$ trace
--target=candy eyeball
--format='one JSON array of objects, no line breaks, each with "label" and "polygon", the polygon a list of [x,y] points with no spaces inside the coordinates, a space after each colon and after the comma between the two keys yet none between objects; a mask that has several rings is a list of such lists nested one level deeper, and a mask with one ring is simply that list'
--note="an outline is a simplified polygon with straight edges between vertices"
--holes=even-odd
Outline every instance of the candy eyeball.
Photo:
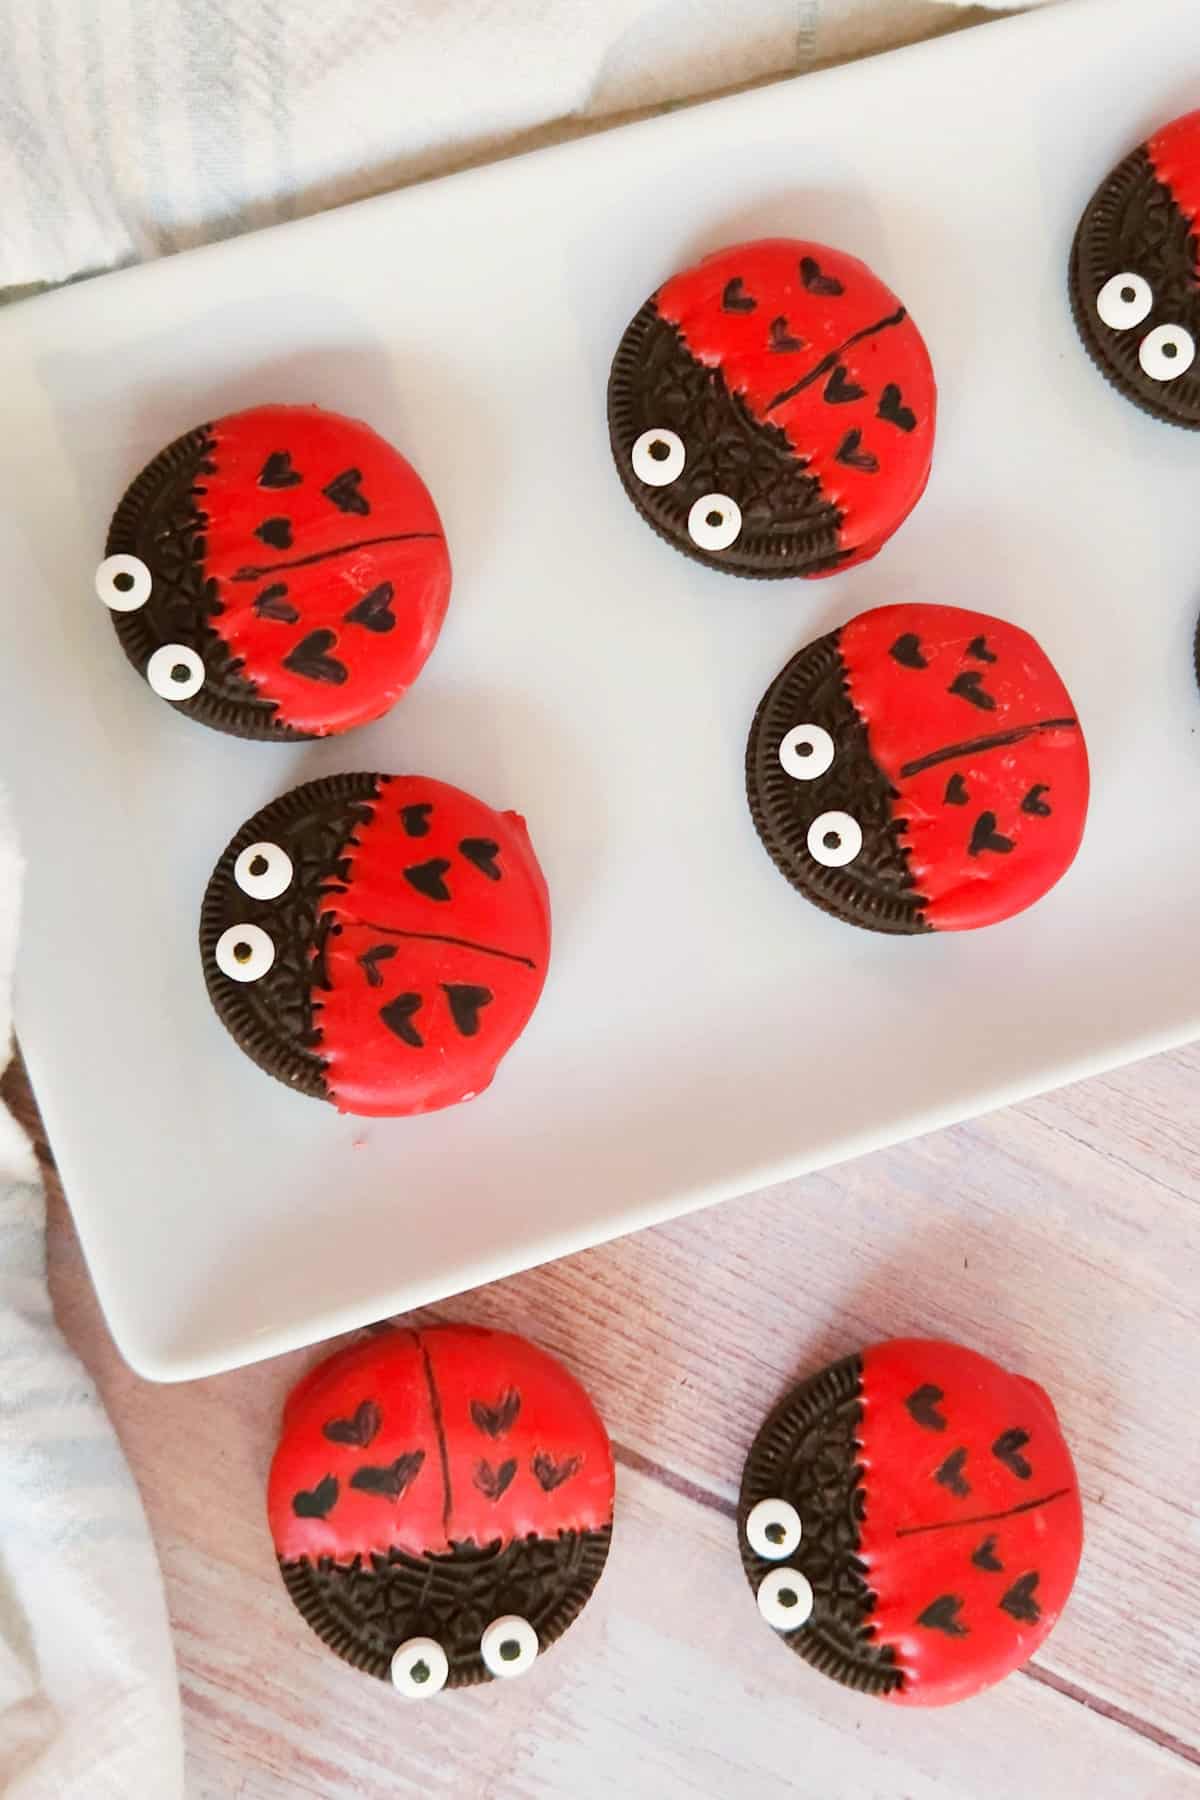
[{"label": "candy eyeball", "polygon": [[1154,328],[1140,343],[1138,351],[1139,361],[1144,372],[1155,381],[1166,382],[1183,375],[1192,365],[1196,352],[1195,343],[1190,333],[1181,325],[1165,324]]},{"label": "candy eyeball", "polygon": [[198,653],[189,646],[170,643],[161,646],[153,652],[147,665],[146,676],[149,684],[155,693],[166,700],[178,702],[193,698],[204,685],[206,673],[204,664]]},{"label": "candy eyeball", "polygon": [[789,1567],[781,1567],[770,1570],[757,1589],[757,1603],[761,1616],[776,1630],[787,1632],[803,1626],[811,1616],[815,1602],[814,1592],[807,1578],[799,1571]]},{"label": "candy eyeball", "polygon": [[393,1685],[402,1698],[413,1700],[430,1698],[440,1692],[446,1685],[450,1673],[446,1652],[433,1638],[414,1637],[401,1644],[392,1657],[390,1672]]},{"label": "candy eyeball", "polygon": [[264,841],[250,844],[239,854],[234,866],[234,879],[239,889],[251,898],[267,901],[280,897],[291,885],[294,872],[292,860],[281,847],[271,842]]},{"label": "candy eyeball", "polygon": [[152,594],[152,580],[149,567],[136,556],[125,554],[115,554],[105,558],[99,565],[94,576],[96,593],[102,602],[113,612],[133,612],[144,606]]},{"label": "candy eyeball", "polygon": [[688,519],[688,532],[693,542],[701,549],[711,552],[726,550],[735,543],[741,531],[742,513],[736,501],[724,494],[714,492],[699,497],[690,508]]},{"label": "candy eyeball", "polygon": [[1102,322],[1112,330],[1123,331],[1140,324],[1149,314],[1153,306],[1153,293],[1148,282],[1140,275],[1130,272],[1115,274],[1102,286],[1096,301],[1097,312]]},{"label": "candy eyeball", "polygon": [[772,1561],[780,1560],[792,1554],[801,1541],[802,1529],[800,1517],[795,1507],[781,1498],[769,1498],[759,1501],[751,1510],[745,1523],[745,1535],[750,1547],[757,1555]]},{"label": "candy eyeball", "polygon": [[220,971],[230,979],[249,984],[260,979],[272,968],[276,955],[274,941],[262,927],[248,923],[228,927],[221,935],[215,947],[215,960]]},{"label": "candy eyeball", "polygon": [[640,481],[652,487],[669,486],[682,474],[686,461],[686,451],[682,439],[674,432],[664,428],[652,428],[642,433],[634,443],[631,454],[632,469]]},{"label": "candy eyeball", "polygon": [[808,828],[807,845],[810,854],[816,862],[827,868],[840,868],[853,862],[863,847],[863,834],[860,826],[853,817],[843,811],[829,811],[819,815]]},{"label": "candy eyeball", "polygon": [[480,1646],[483,1662],[491,1674],[500,1679],[510,1679],[525,1674],[537,1658],[539,1647],[539,1639],[531,1624],[519,1615],[506,1615],[492,1622],[483,1633]]},{"label": "candy eyeball", "polygon": [[814,724],[802,724],[794,727],[786,733],[779,747],[779,761],[785,772],[794,779],[804,781],[816,779],[825,774],[835,761],[835,747],[833,737],[823,728]]}]

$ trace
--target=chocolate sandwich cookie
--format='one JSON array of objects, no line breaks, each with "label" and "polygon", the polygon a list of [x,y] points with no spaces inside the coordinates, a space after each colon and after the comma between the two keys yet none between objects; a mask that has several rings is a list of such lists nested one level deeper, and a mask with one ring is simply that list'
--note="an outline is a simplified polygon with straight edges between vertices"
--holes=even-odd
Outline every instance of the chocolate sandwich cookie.
[{"label": "chocolate sandwich cookie", "polygon": [[737,1515],[740,1554],[761,1615],[796,1653],[823,1673],[861,1692],[912,1705],[941,1705],[967,1698],[1025,1664],[1051,1631],[1071,1591],[1082,1548],[1082,1513],[1076,1473],[1052,1404],[1042,1388],[970,1350],[943,1342],[912,1339],[883,1342],[827,1369],[790,1392],[762,1426],[746,1461]]},{"label": "chocolate sandwich cookie", "polygon": [[268,1520],[284,1583],[303,1618],[324,1642],[352,1666],[392,1683],[404,1699],[429,1698],[441,1689],[524,1675],[570,1625],[590,1597],[605,1565],[613,1521],[614,1469],[607,1432],[584,1390],[556,1359],[517,1336],[472,1327],[449,1325],[385,1331],[319,1362],[289,1396],[269,1479]]},{"label": "chocolate sandwich cookie", "polygon": [[724,249],[665,282],[637,313],[617,347],[607,391],[611,443],[620,479],[641,516],[670,543],[711,567],[758,577],[817,576],[873,557],[918,501],[928,480],[935,429],[936,389],[926,345],[902,303],[861,261],[838,250],[798,240],[770,239]]},{"label": "chocolate sandwich cookie", "polygon": [[1168,124],[1122,160],[1095,193],[1079,224],[1070,256],[1069,285],[1073,313],[1083,344],[1102,373],[1126,397],[1157,418],[1192,429],[1200,428],[1200,369],[1194,365],[1200,336],[1200,114],[1197,110]]},{"label": "chocolate sandwich cookie", "polygon": [[1069,868],[1082,838],[1090,789],[1087,753],[1075,707],[1048,657],[1025,631],[995,617],[954,607],[916,604],[883,607],[862,614],[799,652],[770,685],[753,721],[746,754],[747,794],[756,829],[777,867],[807,899],[844,921],[891,934],[975,928],[1007,919],[1043,896]]},{"label": "chocolate sandwich cookie", "polygon": [[327,735],[365,723],[386,711],[415,680],[436,641],[448,603],[451,567],[441,523],[426,486],[404,457],[366,425],[310,406],[265,406],[220,419],[176,439],[135,478],[117,508],[94,582],[130,661],[158,695],[200,722],[242,737],[282,740]]},{"label": "chocolate sandwich cookie", "polygon": [[347,773],[304,784],[266,806],[241,828],[219,860],[202,902],[199,943],[208,991],[219,1018],[258,1066],[302,1093],[331,1101],[342,1111],[372,1116],[424,1113],[473,1097],[485,1089],[534,1010],[545,980],[550,950],[550,900],[522,817],[497,811],[459,789],[422,777]]}]

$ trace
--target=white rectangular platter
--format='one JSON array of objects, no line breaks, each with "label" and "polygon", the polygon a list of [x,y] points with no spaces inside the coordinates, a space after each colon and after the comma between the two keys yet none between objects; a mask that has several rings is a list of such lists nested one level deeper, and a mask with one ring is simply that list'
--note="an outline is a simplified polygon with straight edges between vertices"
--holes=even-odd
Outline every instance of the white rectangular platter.
[{"label": "white rectangular platter", "polygon": [[[1105,386],[1077,344],[1065,297],[1064,266],[1076,217],[1104,171],[1156,124],[1200,102],[1200,8],[1167,0],[1073,2],[814,78],[775,86],[56,293],[0,314],[1,763],[29,858],[17,1024],[104,1308],[125,1356],[148,1377],[184,1379],[278,1352],[779,1178],[798,1174],[1200,1034],[1200,709],[1191,652],[1200,588],[1200,438],[1147,420]],[[271,1082],[243,1057],[209,1010],[195,946],[197,908],[212,862],[245,816],[297,780],[349,768],[427,772],[526,813],[554,896],[556,947],[544,1003],[486,1095],[419,1121],[356,1121]],[[341,740],[288,748],[229,740],[173,714],[134,677],[91,590],[110,512],[129,478],[166,440],[203,419],[266,400],[312,401],[366,418],[416,460],[442,508],[456,569],[447,629],[415,690],[386,720]],[[794,649],[868,605],[920,596],[1001,613],[1032,629],[1061,667],[1086,728],[1095,783],[1089,829],[1073,872],[1031,913],[988,931],[892,942],[836,924],[795,896],[760,849],[743,800],[743,740],[761,690]],[[906,301],[931,347],[942,396],[934,473],[925,501],[876,561],[821,583],[749,583],[702,570],[661,543],[632,512],[610,465],[604,401],[608,359],[626,321],[665,274],[709,248],[764,233],[804,235],[863,255]]]}]

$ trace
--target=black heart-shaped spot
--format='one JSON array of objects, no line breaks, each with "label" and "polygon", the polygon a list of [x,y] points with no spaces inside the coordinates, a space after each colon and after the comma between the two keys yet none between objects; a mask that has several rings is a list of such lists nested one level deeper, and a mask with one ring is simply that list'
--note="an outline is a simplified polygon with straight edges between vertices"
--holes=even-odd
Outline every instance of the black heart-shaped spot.
[{"label": "black heart-shaped spot", "polygon": [[357,961],[364,971],[368,985],[373,988],[383,988],[384,978],[378,967],[379,963],[393,958],[397,953],[397,946],[390,944],[381,944],[372,947],[358,956]]},{"label": "black heart-shaped spot", "polygon": [[823,390],[824,400],[832,404],[843,404],[851,402],[864,396],[866,389],[850,380],[846,368],[840,364],[836,364]]},{"label": "black heart-shaped spot", "polygon": [[966,654],[984,662],[995,663],[998,659],[997,654],[988,649],[985,636],[981,634],[972,639],[966,649]]},{"label": "black heart-shaped spot", "polygon": [[476,1035],[479,1029],[479,1015],[482,1009],[494,1000],[493,992],[483,987],[467,984],[443,984],[455,1026],[461,1035],[468,1037]]},{"label": "black heart-shaped spot", "polygon": [[972,1490],[963,1473],[968,1453],[966,1446],[960,1446],[951,1453],[934,1473],[934,1481],[943,1486],[957,1498],[967,1498]]},{"label": "black heart-shaped spot", "polygon": [[406,834],[412,837],[423,837],[429,833],[429,817],[433,809],[432,803],[414,803],[401,808],[400,815],[402,825]]},{"label": "black heart-shaped spot", "polygon": [[426,862],[406,868],[403,872],[405,878],[413,888],[425,897],[438,902],[447,902],[452,898],[443,878],[451,863],[445,858],[434,858]]},{"label": "black heart-shaped spot", "polygon": [[973,1565],[989,1572],[1001,1572],[1004,1566],[994,1552],[998,1541],[995,1535],[988,1535],[973,1552],[970,1559]]},{"label": "black heart-shaped spot", "polygon": [[258,479],[258,484],[265,488],[282,489],[292,487],[301,483],[303,478],[293,465],[290,452],[285,450],[270,452],[261,470]]},{"label": "black heart-shaped spot", "polygon": [[805,346],[804,340],[791,334],[788,329],[786,316],[780,315],[771,320],[768,345],[770,352],[787,353],[802,350]]},{"label": "black heart-shaped spot", "polygon": [[901,634],[890,648],[889,653],[894,660],[903,666],[916,670],[927,668],[928,663],[921,650],[918,635],[912,632]]},{"label": "black heart-shaped spot", "polygon": [[856,428],[848,432],[835,453],[835,459],[844,465],[867,472],[877,472],[879,467],[878,459],[870,452],[861,450],[862,433],[860,429]]},{"label": "black heart-shaped spot", "polygon": [[500,1395],[493,1406],[479,1400],[471,1400],[470,1407],[472,1420],[480,1431],[493,1438],[497,1438],[509,1430],[519,1414],[522,1398],[517,1390],[510,1388]]},{"label": "black heart-shaped spot", "polygon": [[379,1010],[379,1017],[388,1029],[404,1042],[412,1047],[418,1048],[423,1047],[424,1041],[412,1022],[413,1017],[423,1004],[422,998],[418,993],[401,994]]},{"label": "black heart-shaped spot", "polygon": [[957,675],[948,688],[948,692],[967,701],[982,710],[995,711],[996,703],[995,698],[982,687],[983,675],[981,671],[973,669],[964,671]]},{"label": "black heart-shaped spot", "polygon": [[896,384],[888,382],[881,395],[877,416],[882,420],[892,424],[906,433],[915,429],[917,422],[916,414],[902,403],[901,392]]},{"label": "black heart-shaped spot", "polygon": [[803,284],[808,292],[828,296],[841,296],[844,292],[844,285],[835,277],[824,274],[815,258],[806,255],[800,262],[800,273]]},{"label": "black heart-shaped spot", "polygon": [[351,1475],[349,1485],[355,1489],[394,1501],[402,1496],[415,1479],[425,1461],[425,1451],[420,1449],[404,1453],[387,1466],[362,1466]]},{"label": "black heart-shaped spot", "polygon": [[1049,785],[1044,783],[1036,783],[1028,790],[1021,803],[1021,809],[1024,813],[1036,816],[1046,817],[1051,816],[1052,808],[1040,797],[1049,791]]},{"label": "black heart-shaped spot", "polygon": [[1004,1593],[998,1605],[1020,1623],[1035,1624],[1041,1619],[1041,1609],[1034,1595],[1040,1579],[1039,1572],[1033,1571],[1023,1575]]},{"label": "black heart-shaped spot", "polygon": [[995,830],[997,822],[995,813],[986,811],[979,815],[973,828],[968,848],[968,854],[973,857],[988,852],[999,854],[1008,854],[1014,849],[1014,841]]},{"label": "black heart-shaped spot", "polygon": [[546,1453],[539,1452],[534,1455],[531,1464],[532,1471],[543,1491],[550,1492],[560,1486],[576,1474],[581,1465],[581,1459],[577,1456],[571,1456],[558,1463]]},{"label": "black heart-shaped spot", "polygon": [[284,598],[288,591],[286,584],[276,583],[268,586],[253,600],[253,611],[258,618],[284,623],[296,623],[300,618],[300,612],[296,607]]},{"label": "black heart-shaped spot", "polygon": [[293,541],[293,530],[291,520],[283,516],[273,516],[266,519],[255,528],[254,535],[270,547],[281,550],[291,548]]},{"label": "black heart-shaped spot", "polygon": [[907,1397],[904,1404],[914,1422],[926,1429],[940,1432],[946,1429],[947,1418],[937,1411],[937,1405],[944,1397],[944,1390],[932,1384],[923,1384]]},{"label": "black heart-shaped spot", "polygon": [[962,774],[956,770],[949,778],[944,794],[944,803],[955,805],[966,805],[969,800],[969,793]]},{"label": "black heart-shaped spot", "polygon": [[729,312],[749,312],[755,310],[757,302],[744,288],[743,277],[735,276],[726,283],[722,296],[722,309]]},{"label": "black heart-shaped spot", "polygon": [[332,1474],[327,1474],[312,1491],[301,1490],[293,1495],[292,1506],[294,1514],[300,1518],[325,1519],[338,1499],[339,1483]]},{"label": "black heart-shaped spot", "polygon": [[322,628],[307,634],[283,660],[283,666],[300,676],[311,680],[341,686],[348,678],[348,670],[345,664],[328,654],[338,640],[333,630]]},{"label": "black heart-shaped spot", "polygon": [[484,1458],[476,1466],[473,1477],[475,1486],[488,1498],[494,1502],[500,1498],[511,1483],[517,1471],[517,1463],[515,1459],[508,1459],[495,1468]]},{"label": "black heart-shaped spot", "polygon": [[929,1629],[937,1630],[951,1637],[961,1637],[969,1634],[969,1628],[958,1619],[963,1605],[962,1597],[950,1594],[943,1594],[930,1603],[917,1617],[916,1624]]},{"label": "black heart-shaped spot", "polygon": [[483,873],[489,880],[497,881],[501,880],[501,871],[497,864],[499,845],[495,841],[483,838],[465,838],[458,843],[461,854]]},{"label": "black heart-shaped spot", "polygon": [[323,1434],[329,1441],[365,1449],[376,1435],[382,1422],[382,1415],[379,1407],[373,1400],[365,1400],[359,1404],[351,1418],[330,1419],[323,1427]]},{"label": "black heart-shaped spot", "polygon": [[397,622],[395,614],[390,610],[394,592],[393,582],[385,581],[375,587],[344,614],[346,622],[357,624],[375,633],[391,632]]},{"label": "black heart-shaped spot", "polygon": [[1026,1480],[1031,1478],[1033,1470],[1029,1461],[1020,1453],[1030,1440],[1030,1434],[1021,1428],[1011,1428],[1001,1433],[992,1446],[992,1454],[1019,1479]]},{"label": "black heart-shaped spot", "polygon": [[365,516],[370,513],[370,505],[360,490],[362,474],[358,468],[348,468],[337,475],[320,491],[341,512]]}]

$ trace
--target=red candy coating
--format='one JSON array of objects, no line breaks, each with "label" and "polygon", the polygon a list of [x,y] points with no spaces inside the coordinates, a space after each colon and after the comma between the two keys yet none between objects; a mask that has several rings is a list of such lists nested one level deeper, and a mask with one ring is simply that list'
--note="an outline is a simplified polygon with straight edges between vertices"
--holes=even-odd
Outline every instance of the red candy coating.
[{"label": "red candy coating", "polygon": [[941,1705],[966,1698],[1026,1663],[1052,1629],[1070,1593],[1082,1549],[1082,1513],[1075,1469],[1050,1400],[1040,1387],[970,1350],[938,1341],[895,1340],[870,1348],[863,1356],[861,1448],[865,1510],[858,1553],[877,1601],[871,1620],[875,1641],[892,1646],[905,1680],[888,1698],[900,1704]]},{"label": "red candy coating", "polygon": [[[1146,148],[1157,179],[1169,189],[1176,203],[1194,229],[1200,216],[1200,111],[1194,111],[1171,122],[1149,138]],[[1200,243],[1193,237],[1191,247],[1200,273]]]},{"label": "red candy coating", "polygon": [[[873,557],[921,498],[929,476],[936,419],[936,386],[924,339],[898,299],[860,259],[826,246],[790,239],[767,239],[722,250],[667,281],[655,297],[660,316],[676,325],[696,360],[719,369],[726,385],[761,422],[783,429],[796,455],[819,480],[824,495],[841,510],[840,545],[849,554],[839,568]],[[728,306],[727,288],[736,279],[755,307]]]},{"label": "red candy coating", "polygon": [[597,1530],[613,1522],[614,1468],[606,1431],[585,1391],[555,1358],[519,1337],[463,1325],[386,1332],[354,1343],[318,1364],[293,1391],[285,1406],[282,1432],[269,1475],[268,1518],[276,1552],[283,1561],[329,1556],[339,1563],[396,1548],[419,1557],[447,1552],[454,1543],[507,1544],[518,1538]]},{"label": "red candy coating", "polygon": [[[927,898],[926,918],[937,930],[960,930],[994,923],[1018,913],[1050,889],[1070,865],[1082,839],[1090,788],[1087,751],[1070,696],[1048,657],[1024,630],[994,617],[960,608],[917,604],[882,607],[860,615],[841,629],[840,646],[851,699],[866,725],[872,757],[898,795],[894,815],[907,821],[902,836],[916,890]],[[977,836],[979,821],[990,816],[993,828]],[[981,744],[1014,733],[1016,741]],[[947,803],[948,791],[967,797]],[[957,757],[940,753],[963,745]]]},{"label": "red candy coating", "polygon": [[551,946],[548,890],[520,814],[496,811],[462,790],[420,776],[384,777],[369,821],[358,829],[346,853],[346,880],[323,895],[319,911],[334,922],[324,950],[329,985],[314,1004],[329,1090],[340,1110],[359,1114],[396,1115],[426,1112],[475,1096],[489,1085],[499,1061],[526,1025],[545,982]]},{"label": "red candy coating", "polygon": [[314,407],[265,406],[222,418],[211,427],[213,471],[203,476],[203,505],[208,519],[203,573],[215,583],[220,609],[210,622],[263,698],[278,702],[279,719],[297,730],[320,736],[364,723],[384,713],[415,680],[437,639],[449,600],[450,562],[441,523],[428,490],[406,458],[366,425]]}]

